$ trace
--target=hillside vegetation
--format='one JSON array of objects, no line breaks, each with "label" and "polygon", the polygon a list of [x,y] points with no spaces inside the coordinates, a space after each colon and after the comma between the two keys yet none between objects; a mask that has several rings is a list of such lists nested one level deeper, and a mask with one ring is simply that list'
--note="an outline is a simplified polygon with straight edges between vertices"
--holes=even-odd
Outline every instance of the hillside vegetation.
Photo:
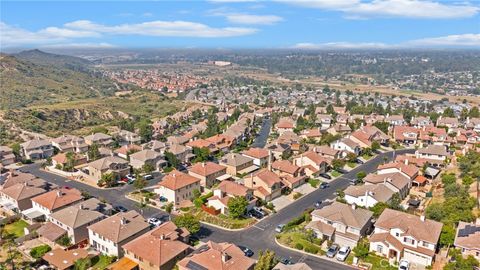
[{"label": "hillside vegetation", "polygon": [[36,50],[31,51],[27,51],[14,55],[0,54],[0,93],[2,97],[0,100],[0,110],[10,109],[23,107],[31,105],[42,105],[98,97],[112,96],[115,92],[117,88],[111,80],[97,76],[90,67],[88,61],[75,57],[50,54]]}]

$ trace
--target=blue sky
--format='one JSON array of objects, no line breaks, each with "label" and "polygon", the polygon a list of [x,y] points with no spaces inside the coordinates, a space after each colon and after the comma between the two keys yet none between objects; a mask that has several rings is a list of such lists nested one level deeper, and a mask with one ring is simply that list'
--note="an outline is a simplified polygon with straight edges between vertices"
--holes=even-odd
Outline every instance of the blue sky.
[{"label": "blue sky", "polygon": [[116,47],[219,48],[301,48],[305,49],[326,48],[395,48],[415,47],[428,48],[469,47],[480,48],[480,1],[404,0],[282,0],[270,1],[236,0],[214,0],[210,1],[154,1],[140,2],[136,1],[106,2],[88,1],[76,2],[70,1],[34,2],[18,1],[1,1],[0,48],[21,47]]}]

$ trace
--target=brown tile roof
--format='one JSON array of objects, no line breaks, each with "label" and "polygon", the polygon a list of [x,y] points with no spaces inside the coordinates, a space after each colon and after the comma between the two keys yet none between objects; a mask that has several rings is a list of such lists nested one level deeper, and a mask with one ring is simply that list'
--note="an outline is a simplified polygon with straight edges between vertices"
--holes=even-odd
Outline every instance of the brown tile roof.
[{"label": "brown tile roof", "polygon": [[271,164],[272,168],[276,170],[290,174],[294,174],[298,172],[301,168],[291,163],[290,161],[286,160],[277,160]]},{"label": "brown tile roof", "polygon": [[408,185],[410,183],[411,179],[402,174],[398,172],[394,172],[396,173],[376,174],[369,174],[362,180],[367,183],[376,184],[388,182],[399,189],[401,189]]},{"label": "brown tile roof", "polygon": [[89,226],[88,228],[98,234],[114,242],[114,243],[118,243],[144,230],[149,228],[150,226],[145,220],[138,212],[132,210],[128,212],[122,212],[115,215],[102,220],[96,223]]},{"label": "brown tile roof", "polygon": [[[255,264],[255,260],[252,259],[245,256],[242,250],[233,244],[227,243],[216,243],[209,241],[189,256],[180,261],[178,264],[184,268],[189,269],[188,265],[193,262],[194,264],[199,265],[209,270],[230,270],[249,269]],[[226,256],[226,260],[222,259],[222,256]]]},{"label": "brown tile roof", "polygon": [[322,217],[328,220],[342,223],[350,227],[358,228],[362,228],[371,218],[373,214],[371,211],[365,209],[359,208],[354,209],[349,205],[337,202],[335,202],[330,205],[316,210],[312,212],[312,216],[317,216]]},{"label": "brown tile roof", "polygon": [[303,156],[309,159],[315,163],[315,164],[319,165],[323,162],[329,163],[329,159],[327,159],[316,153],[312,151],[308,151],[308,152],[303,153]]},{"label": "brown tile roof", "polygon": [[17,201],[25,199],[34,197],[46,192],[44,188],[31,185],[27,182],[25,183],[19,183],[9,187],[0,190],[0,192]]},{"label": "brown tile roof", "polygon": [[64,270],[62,269],[67,269],[74,265],[77,260],[82,259],[88,257],[88,251],[85,249],[77,249],[65,250],[58,248],[45,254],[42,258],[57,269]]},{"label": "brown tile roof", "polygon": [[246,196],[249,189],[243,185],[230,181],[222,181],[215,189],[221,190],[223,192],[230,195],[237,196]]},{"label": "brown tile roof", "polygon": [[162,181],[158,184],[158,186],[162,186],[171,190],[177,190],[191,184],[198,182],[201,180],[192,176],[181,172],[177,170],[174,170],[164,177]]},{"label": "brown tile roof", "polygon": [[313,150],[315,152],[326,155],[333,156],[337,155],[339,151],[340,150],[336,150],[328,146],[324,145],[320,146],[315,146]]},{"label": "brown tile roof", "polygon": [[455,241],[455,246],[469,249],[473,249],[480,250],[480,224],[470,223],[468,223],[460,221],[458,225]]},{"label": "brown tile roof", "polygon": [[91,210],[83,209],[81,204],[77,204],[79,205],[74,205],[60,210],[50,215],[50,218],[54,219],[72,228],[77,228],[87,224],[105,216],[99,212]]},{"label": "brown tile roof", "polygon": [[449,154],[446,147],[442,145],[430,145],[425,148],[418,149],[417,151],[422,154],[429,154],[445,156],[449,156]]},{"label": "brown tile roof", "polygon": [[88,163],[88,166],[94,168],[98,170],[103,170],[110,169],[110,166],[113,164],[128,164],[128,161],[124,159],[118,157],[112,156],[107,156],[109,157],[102,158],[98,160]]},{"label": "brown tile roof", "polygon": [[59,188],[61,189],[53,190],[35,197],[30,200],[37,203],[45,207],[51,211],[71,204],[82,200],[83,198],[80,191],[76,189],[72,188],[69,189],[65,188]]},{"label": "brown tile roof", "polygon": [[413,165],[407,165],[403,163],[397,162],[389,162],[391,163],[382,164],[378,166],[377,170],[380,170],[393,168],[397,169],[401,172],[405,173],[407,175],[411,178],[415,177],[419,172],[419,168]]},{"label": "brown tile roof", "polygon": [[221,171],[226,169],[227,168],[223,166],[213,162],[200,162],[193,165],[193,166],[189,168],[189,171],[202,176],[207,176]]},{"label": "brown tile roof", "polygon": [[277,183],[280,183],[281,181],[280,177],[276,174],[272,172],[267,169],[262,169],[258,171],[252,176],[259,178],[259,179],[264,182],[270,187]]},{"label": "brown tile roof", "polygon": [[385,209],[380,216],[376,222],[374,226],[387,230],[397,228],[403,231],[403,235],[410,235],[418,240],[422,240],[431,243],[437,243],[440,235],[443,224],[434,220],[426,219],[423,222],[420,217],[410,214],[403,212],[393,210],[389,209]]},{"label": "brown tile roof", "polygon": [[351,186],[347,187],[344,191],[345,195],[349,195],[353,197],[358,197],[363,196],[367,193],[374,198],[379,202],[387,202],[393,195],[395,193],[383,184],[379,184],[377,185],[371,185]]},{"label": "brown tile roof", "polygon": [[[168,222],[153,230],[148,232],[129,242],[122,247],[126,250],[148,262],[156,266],[162,266],[181,254],[190,249],[190,246],[180,241],[176,240],[179,237],[169,229],[164,228],[167,227],[176,227],[172,222]],[[173,239],[169,237],[173,235]]]},{"label": "brown tile roof", "polygon": [[[29,173],[13,172],[13,174],[10,174],[5,181],[3,185],[3,188],[6,188],[14,185],[20,183],[30,182],[30,180],[37,178],[35,175]],[[46,181],[41,180],[44,182]]]},{"label": "brown tile roof", "polygon": [[39,228],[38,228],[36,232],[41,236],[53,242],[57,240],[61,237],[67,233],[68,232],[55,224],[51,222],[47,222]]},{"label": "brown tile roof", "polygon": [[229,153],[223,158],[222,158],[221,162],[230,166],[234,166],[235,167],[240,166],[253,161],[251,158],[235,153]]},{"label": "brown tile roof", "polygon": [[269,156],[269,152],[267,149],[261,148],[251,148],[249,149],[244,151],[243,154],[244,155],[250,157],[259,159],[263,158],[267,158]]}]

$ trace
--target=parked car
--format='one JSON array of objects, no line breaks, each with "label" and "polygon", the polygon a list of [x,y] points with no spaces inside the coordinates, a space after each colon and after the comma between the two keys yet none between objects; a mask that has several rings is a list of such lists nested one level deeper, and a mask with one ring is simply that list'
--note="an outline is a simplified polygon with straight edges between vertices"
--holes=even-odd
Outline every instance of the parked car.
[{"label": "parked car", "polygon": [[326,255],[327,257],[331,258],[335,257],[335,256],[337,253],[339,249],[339,246],[336,244],[332,244],[328,249]]},{"label": "parked car", "polygon": [[320,208],[322,202],[320,201],[316,201],[318,202],[315,202],[314,206],[316,207],[314,208]]},{"label": "parked car", "polygon": [[285,224],[280,224],[276,226],[275,231],[279,233],[281,233],[283,230],[285,226]]},{"label": "parked car", "polygon": [[329,184],[325,182],[322,182],[319,187],[321,188],[319,189],[325,189],[329,187]]},{"label": "parked car", "polygon": [[355,163],[360,164],[364,164],[364,161],[360,160],[361,159],[357,159],[356,158]]},{"label": "parked car", "polygon": [[341,247],[336,256],[336,259],[339,261],[345,261],[348,256],[350,252],[350,247],[346,246],[342,247]]},{"label": "parked car", "polygon": [[337,168],[336,171],[342,174],[348,173],[347,172],[345,169],[341,168]]},{"label": "parked car", "polygon": [[358,179],[350,179],[349,182],[351,185],[357,185],[359,183]]},{"label": "parked car", "polygon": [[168,200],[168,199],[162,196],[160,196],[159,199],[160,202],[167,202]]},{"label": "parked car", "polygon": [[325,173],[322,173],[318,175],[320,176],[327,179],[332,179],[332,178],[329,174]]},{"label": "parked car", "polygon": [[135,180],[135,176],[131,175],[132,174],[127,174],[126,177],[129,181],[134,181]]},{"label": "parked car", "polygon": [[253,207],[253,211],[254,210],[258,212],[264,216],[266,216],[269,214],[261,208],[259,207]]},{"label": "parked car", "polygon": [[401,270],[409,270],[410,268],[410,264],[407,260],[401,259],[403,260],[400,260],[398,269]]},{"label": "parked car", "polygon": [[243,246],[237,246],[244,252],[245,256],[250,257],[251,257],[255,254],[254,253],[250,248]]},{"label": "parked car", "polygon": [[149,174],[145,175],[142,177],[146,180],[150,180],[153,179],[153,176]]},{"label": "parked car", "polygon": [[155,227],[157,227],[162,224],[162,221],[156,218],[152,217],[153,218],[150,218],[146,221],[150,224]]},{"label": "parked car", "polygon": [[119,205],[115,206],[114,205],[114,210],[117,212],[128,212],[128,209],[123,206]]},{"label": "parked car", "polygon": [[249,217],[253,217],[257,219],[261,219],[265,216],[263,214],[259,212],[254,209],[250,210],[252,211],[249,211],[248,215]]},{"label": "parked car", "polygon": [[284,258],[282,258],[279,260],[282,264],[286,265],[290,265],[294,264],[291,260],[291,259],[283,257]]}]

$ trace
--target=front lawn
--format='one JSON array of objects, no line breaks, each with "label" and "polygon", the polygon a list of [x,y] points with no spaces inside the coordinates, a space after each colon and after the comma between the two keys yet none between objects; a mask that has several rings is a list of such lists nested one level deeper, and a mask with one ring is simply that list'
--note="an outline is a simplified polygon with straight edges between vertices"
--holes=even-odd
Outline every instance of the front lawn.
[{"label": "front lawn", "polygon": [[358,165],[356,163],[352,162],[347,162],[347,166],[350,168],[354,168]]},{"label": "front lawn", "polygon": [[374,156],[372,155],[362,155],[362,157],[364,160],[368,160],[372,158]]},{"label": "front lawn", "polygon": [[13,234],[15,237],[16,238],[24,236],[24,228],[28,227],[29,225],[27,222],[21,219],[17,221],[10,224],[5,225],[4,230],[5,233],[9,234]]},{"label": "front lawn", "polygon": [[331,174],[333,177],[338,177],[342,175],[341,173],[335,170],[333,170],[332,169]]},{"label": "front lawn", "polygon": [[304,250],[306,252],[314,254],[323,255],[324,251],[321,248],[322,241],[309,231],[304,230],[299,228],[293,231],[289,231],[281,233],[276,236],[278,241],[283,244],[292,248],[300,250]]},{"label": "front lawn", "polygon": [[93,260],[91,260],[93,267],[92,265],[92,269],[97,270],[101,270],[105,269],[117,259],[115,258],[117,257],[104,255],[102,254],[91,259]]},{"label": "front lawn", "polygon": [[320,180],[318,179],[310,178],[309,177],[308,182],[313,188],[317,188],[319,186]]},{"label": "front lawn", "polygon": [[[371,265],[370,269],[394,270],[395,270],[399,269],[398,268],[389,264],[388,259],[374,254],[369,254],[366,258],[362,259],[359,260],[359,265],[361,266],[362,264],[370,266]],[[354,255],[352,252],[348,257],[346,261],[346,263],[351,265],[353,263],[353,259]]]},{"label": "front lawn", "polygon": [[193,215],[194,215],[201,221],[219,226],[230,229],[238,229],[245,228],[257,222],[254,218],[247,218],[235,219],[225,215],[221,214],[216,216],[208,213],[200,209],[191,210]]}]

